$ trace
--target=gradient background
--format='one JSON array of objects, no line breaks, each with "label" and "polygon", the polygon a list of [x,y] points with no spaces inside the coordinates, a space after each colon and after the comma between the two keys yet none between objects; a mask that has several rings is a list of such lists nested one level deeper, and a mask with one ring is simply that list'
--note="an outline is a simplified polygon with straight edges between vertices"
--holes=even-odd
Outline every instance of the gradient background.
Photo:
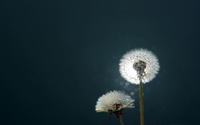
[{"label": "gradient background", "polygon": [[98,97],[107,92],[114,89],[126,91],[127,93],[136,92],[131,94],[136,101],[136,108],[125,112],[125,121],[126,125],[138,125],[139,121],[138,113],[138,91],[137,86],[129,85],[120,75],[118,69],[119,60],[123,54],[131,49],[138,48],[146,48],[154,52],[159,58],[161,69],[158,76],[151,82],[145,85],[145,121],[146,125],[200,125],[199,116],[200,106],[199,89],[199,79],[200,61],[199,57],[200,41],[200,22],[200,2],[197,0],[167,0],[163,1],[155,0],[142,1],[130,0],[89,0],[91,1],[77,0],[72,1],[64,0],[5,0],[0,2],[0,12],[1,16],[0,21],[0,58],[0,97],[0,125],[114,125],[118,124],[113,116],[109,117],[108,114],[100,113],[96,113],[94,107]]}]

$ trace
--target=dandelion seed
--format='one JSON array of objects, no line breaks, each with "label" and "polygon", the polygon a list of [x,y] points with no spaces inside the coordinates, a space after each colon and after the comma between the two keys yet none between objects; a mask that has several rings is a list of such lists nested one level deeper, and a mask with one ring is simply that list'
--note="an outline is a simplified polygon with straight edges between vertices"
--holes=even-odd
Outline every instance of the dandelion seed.
[{"label": "dandelion seed", "polygon": [[144,125],[144,89],[143,84],[149,82],[153,79],[154,79],[156,75],[157,75],[160,68],[157,57],[150,51],[149,51],[145,49],[138,49],[127,52],[120,61],[119,68],[121,75],[124,79],[133,84],[139,84],[139,95],[140,121],[140,125]]},{"label": "dandelion seed", "polygon": [[143,70],[139,68],[143,68],[144,72],[140,75],[143,75],[142,80],[143,83],[146,83],[150,81],[155,78],[156,74],[157,75],[160,68],[159,63],[157,58],[152,52],[145,49],[136,49],[131,51],[130,51],[125,54],[120,61],[119,67],[119,71],[120,71],[122,77],[129,82],[133,84],[139,84],[140,82],[140,80],[138,76],[138,70]]},{"label": "dandelion seed", "polygon": [[122,110],[128,108],[133,108],[134,106],[133,102],[135,101],[128,95],[127,95],[124,93],[123,92],[114,90],[115,91],[111,91],[101,96],[98,100],[96,106],[96,112],[107,112],[111,114],[115,114],[116,116],[119,120],[121,125],[123,125],[124,124],[122,118]]}]

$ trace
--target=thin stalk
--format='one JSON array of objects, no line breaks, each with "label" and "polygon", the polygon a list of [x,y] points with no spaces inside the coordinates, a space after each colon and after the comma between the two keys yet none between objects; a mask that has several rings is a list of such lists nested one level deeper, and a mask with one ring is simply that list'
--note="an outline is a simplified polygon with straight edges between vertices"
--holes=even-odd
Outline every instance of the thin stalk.
[{"label": "thin stalk", "polygon": [[120,116],[118,117],[120,125],[124,125],[124,123],[122,115],[118,115]]},{"label": "thin stalk", "polygon": [[139,100],[140,114],[140,125],[144,125],[144,85],[141,79],[140,78],[139,91]]}]

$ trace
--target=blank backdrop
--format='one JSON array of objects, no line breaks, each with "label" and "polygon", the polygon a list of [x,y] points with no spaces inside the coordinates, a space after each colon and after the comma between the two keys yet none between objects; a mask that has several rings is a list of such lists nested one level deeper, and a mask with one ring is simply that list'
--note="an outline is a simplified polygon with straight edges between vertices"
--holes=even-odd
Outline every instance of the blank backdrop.
[{"label": "blank backdrop", "polygon": [[153,81],[145,85],[145,123],[149,125],[183,125],[200,124],[199,119],[199,81],[199,72],[200,67],[199,52],[199,20],[199,1],[174,0],[162,1],[157,0],[149,1],[123,0],[106,0],[96,1],[92,0],[88,1],[79,0],[73,1],[59,0],[55,1],[51,0],[26,0],[22,1],[11,0],[1,1],[0,8],[1,19],[0,20],[0,59],[0,97],[0,114],[1,112],[0,124],[5,125],[110,125],[118,124],[113,115],[110,119],[107,113],[95,113],[95,105],[98,97],[107,92],[115,89],[124,91],[130,94],[135,98],[136,108],[124,112],[126,125],[139,125],[138,108],[138,91],[137,86],[129,85],[120,75],[118,69],[118,64],[121,57],[125,52],[135,48],[147,48],[155,53],[159,59],[161,67],[159,74]]}]

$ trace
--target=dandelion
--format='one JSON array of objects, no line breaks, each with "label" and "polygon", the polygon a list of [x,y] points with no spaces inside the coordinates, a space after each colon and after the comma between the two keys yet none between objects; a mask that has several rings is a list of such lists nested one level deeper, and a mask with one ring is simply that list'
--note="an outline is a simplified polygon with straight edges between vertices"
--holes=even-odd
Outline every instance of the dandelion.
[{"label": "dandelion", "polygon": [[120,71],[122,77],[129,82],[133,84],[139,84],[140,82],[140,78],[138,75],[142,76],[141,80],[142,80],[143,84],[144,83],[150,82],[158,73],[160,67],[158,61],[157,57],[150,51],[149,51],[145,49],[137,49],[130,51],[125,54],[120,61],[119,67],[119,71]]},{"label": "dandelion", "polygon": [[101,96],[98,100],[96,106],[96,112],[106,112],[110,114],[115,114],[115,115],[119,121],[121,125],[124,125],[122,118],[122,111],[125,109],[129,108],[133,108],[134,107],[133,103],[135,101],[128,95],[127,95],[124,93],[123,92],[114,90],[115,91],[111,91]]},{"label": "dandelion", "polygon": [[137,50],[133,50],[125,54],[120,61],[119,68],[121,75],[124,79],[133,84],[139,84],[139,97],[140,115],[140,125],[144,125],[144,89],[143,84],[149,82],[153,79],[154,79],[156,75],[157,75],[160,68],[157,57],[150,51],[149,51],[145,49],[135,49]]}]

